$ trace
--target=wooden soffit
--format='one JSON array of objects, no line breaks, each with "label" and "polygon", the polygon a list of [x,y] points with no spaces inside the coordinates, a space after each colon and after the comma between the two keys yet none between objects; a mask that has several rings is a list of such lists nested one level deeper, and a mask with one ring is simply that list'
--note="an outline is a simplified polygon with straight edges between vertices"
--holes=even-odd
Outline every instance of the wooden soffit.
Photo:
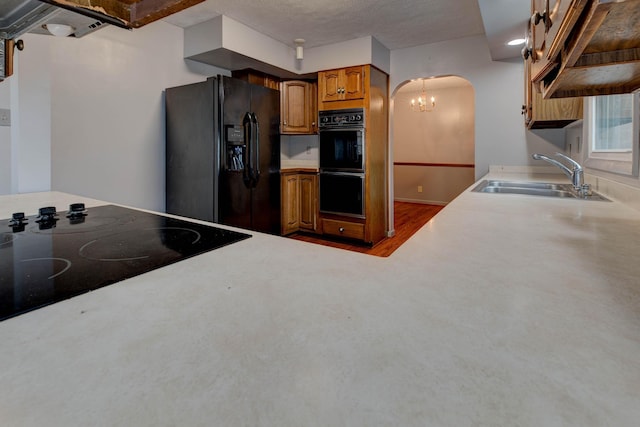
[{"label": "wooden soffit", "polygon": [[40,0],[47,3],[100,19],[112,24],[127,28],[138,28],[204,1],[205,0]]}]

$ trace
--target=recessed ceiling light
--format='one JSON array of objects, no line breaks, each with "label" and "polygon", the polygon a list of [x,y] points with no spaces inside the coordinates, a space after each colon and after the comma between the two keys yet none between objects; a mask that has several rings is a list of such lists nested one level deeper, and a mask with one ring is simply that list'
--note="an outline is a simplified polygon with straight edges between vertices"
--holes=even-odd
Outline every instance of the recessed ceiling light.
[{"label": "recessed ceiling light", "polygon": [[510,46],[516,46],[525,43],[526,40],[522,38],[517,38],[519,39],[514,39],[508,42],[507,44]]}]

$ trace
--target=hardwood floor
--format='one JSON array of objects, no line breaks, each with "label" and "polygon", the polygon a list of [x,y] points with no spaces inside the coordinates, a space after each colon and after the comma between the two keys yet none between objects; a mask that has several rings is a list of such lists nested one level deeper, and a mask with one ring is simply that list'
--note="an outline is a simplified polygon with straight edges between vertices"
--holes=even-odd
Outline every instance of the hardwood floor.
[{"label": "hardwood floor", "polygon": [[384,239],[373,247],[355,244],[354,242],[343,240],[335,240],[317,236],[311,234],[295,233],[287,237],[297,240],[359,252],[382,257],[387,257],[390,255],[424,225],[444,207],[439,205],[430,205],[395,201],[394,204],[394,226],[396,234],[392,237]]}]

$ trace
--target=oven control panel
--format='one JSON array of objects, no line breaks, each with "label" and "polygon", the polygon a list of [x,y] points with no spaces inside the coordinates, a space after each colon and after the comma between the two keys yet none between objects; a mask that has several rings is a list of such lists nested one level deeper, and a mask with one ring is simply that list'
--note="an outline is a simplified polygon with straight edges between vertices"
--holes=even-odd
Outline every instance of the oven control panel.
[{"label": "oven control panel", "polygon": [[329,110],[319,112],[319,125],[320,129],[343,128],[364,128],[364,109],[360,108],[355,109]]}]

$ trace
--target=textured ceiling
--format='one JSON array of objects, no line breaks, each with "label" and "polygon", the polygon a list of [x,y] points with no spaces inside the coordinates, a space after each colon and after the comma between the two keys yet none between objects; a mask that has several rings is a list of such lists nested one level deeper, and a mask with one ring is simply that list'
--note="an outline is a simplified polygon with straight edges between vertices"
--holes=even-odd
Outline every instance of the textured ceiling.
[{"label": "textured ceiling", "polygon": [[291,47],[295,46],[294,39],[301,38],[306,40],[305,47],[312,48],[367,36],[372,36],[391,50],[465,37],[484,34],[483,22],[477,0],[206,0],[206,1],[168,17],[163,20],[181,27],[187,27],[210,19],[218,15],[225,15]]}]

